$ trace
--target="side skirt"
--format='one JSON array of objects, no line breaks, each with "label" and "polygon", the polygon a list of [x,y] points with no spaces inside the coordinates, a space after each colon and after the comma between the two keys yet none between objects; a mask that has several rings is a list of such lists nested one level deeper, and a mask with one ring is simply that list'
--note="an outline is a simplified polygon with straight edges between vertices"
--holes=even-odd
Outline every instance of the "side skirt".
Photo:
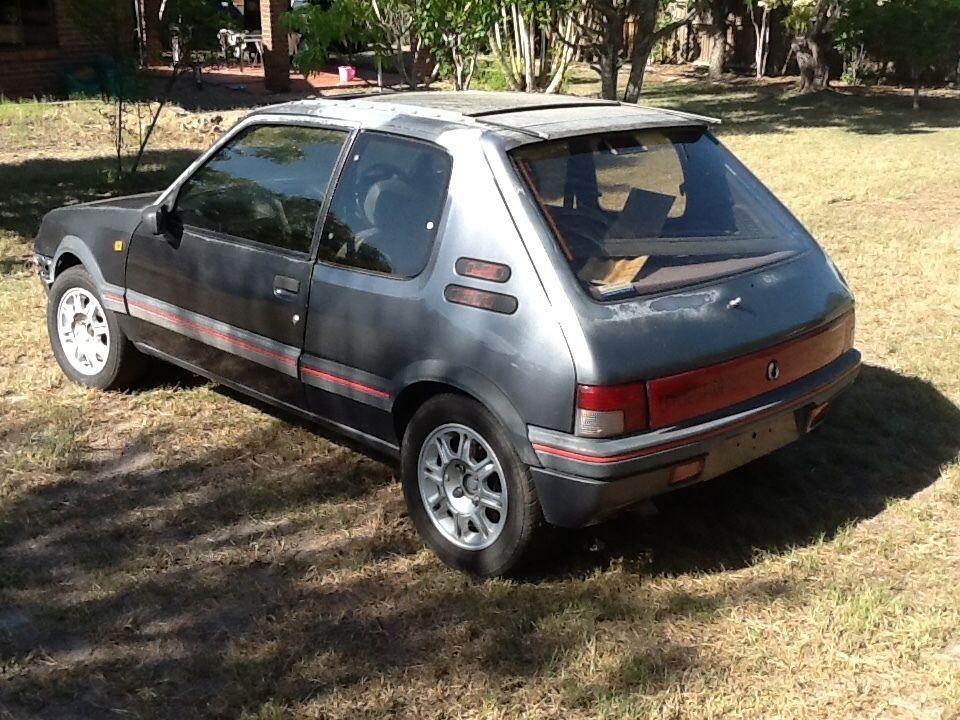
[{"label": "side skirt", "polygon": [[378,453],[385,455],[392,460],[399,460],[400,451],[398,446],[340,423],[335,422],[254,390],[241,384],[219,376],[193,364],[182,360],[143,343],[134,343],[136,348],[146,354],[182,368],[192,373],[229,388],[255,399],[312,422]]}]

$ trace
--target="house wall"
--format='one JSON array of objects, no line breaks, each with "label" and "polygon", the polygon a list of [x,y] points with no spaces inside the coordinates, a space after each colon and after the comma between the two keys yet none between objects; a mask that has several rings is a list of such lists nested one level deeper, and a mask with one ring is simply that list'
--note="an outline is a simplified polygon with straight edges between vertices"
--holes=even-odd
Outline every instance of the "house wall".
[{"label": "house wall", "polygon": [[[110,54],[109,41],[90,39],[71,19],[70,0],[55,0],[56,44],[52,47],[16,48],[0,48],[0,94],[12,98],[62,94],[63,90],[61,75],[65,69],[93,61],[98,54]],[[134,24],[131,12],[130,23],[130,37],[133,44]]]}]

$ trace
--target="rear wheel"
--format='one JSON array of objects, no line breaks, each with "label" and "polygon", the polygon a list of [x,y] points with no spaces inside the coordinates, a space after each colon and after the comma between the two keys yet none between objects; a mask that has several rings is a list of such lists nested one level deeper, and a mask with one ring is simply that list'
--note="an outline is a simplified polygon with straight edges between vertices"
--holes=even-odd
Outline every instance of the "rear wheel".
[{"label": "rear wheel", "polygon": [[101,297],[88,273],[77,265],[60,273],[52,285],[48,301],[47,320],[48,332],[54,354],[63,372],[74,382],[99,389],[126,389],[141,375],[146,360],[132,345],[120,329],[114,313],[105,309]]},{"label": "rear wheel", "polygon": [[514,450],[504,429],[484,407],[469,398],[449,394],[435,397],[425,403],[412,418],[404,435],[402,450],[402,484],[410,516],[426,544],[448,565],[458,570],[481,576],[504,575],[519,562],[534,540],[542,524],[542,516],[529,470]]}]

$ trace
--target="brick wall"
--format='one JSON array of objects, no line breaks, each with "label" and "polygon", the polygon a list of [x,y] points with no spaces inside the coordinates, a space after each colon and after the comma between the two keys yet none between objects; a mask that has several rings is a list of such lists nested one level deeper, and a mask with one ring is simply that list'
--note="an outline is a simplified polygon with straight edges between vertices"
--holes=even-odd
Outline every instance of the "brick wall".
[{"label": "brick wall", "polygon": [[[0,48],[0,95],[13,98],[47,95],[59,95],[63,93],[61,74],[64,69],[77,64],[91,62],[98,54],[109,53],[109,41],[100,41],[90,38],[76,26],[72,19],[70,0],[55,0],[55,14],[57,46],[48,48]],[[130,19],[130,37],[133,44],[134,25]]]},{"label": "brick wall", "polygon": [[290,0],[261,0],[260,4],[263,40],[263,60],[266,88],[269,92],[278,93],[288,92],[290,88],[290,82],[289,78],[290,70],[288,32],[281,26],[280,17],[290,9]]}]

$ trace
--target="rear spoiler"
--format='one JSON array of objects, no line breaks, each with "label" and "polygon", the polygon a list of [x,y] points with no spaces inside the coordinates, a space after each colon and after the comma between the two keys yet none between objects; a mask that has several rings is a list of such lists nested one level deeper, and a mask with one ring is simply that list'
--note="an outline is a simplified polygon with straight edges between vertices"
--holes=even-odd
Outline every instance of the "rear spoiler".
[{"label": "rear spoiler", "polygon": [[651,110],[676,116],[688,120],[701,123],[705,125],[719,125],[722,123],[721,119],[715,117],[681,111],[669,108],[642,106],[634,104],[621,102],[620,105],[626,107],[630,107],[647,110]]}]

